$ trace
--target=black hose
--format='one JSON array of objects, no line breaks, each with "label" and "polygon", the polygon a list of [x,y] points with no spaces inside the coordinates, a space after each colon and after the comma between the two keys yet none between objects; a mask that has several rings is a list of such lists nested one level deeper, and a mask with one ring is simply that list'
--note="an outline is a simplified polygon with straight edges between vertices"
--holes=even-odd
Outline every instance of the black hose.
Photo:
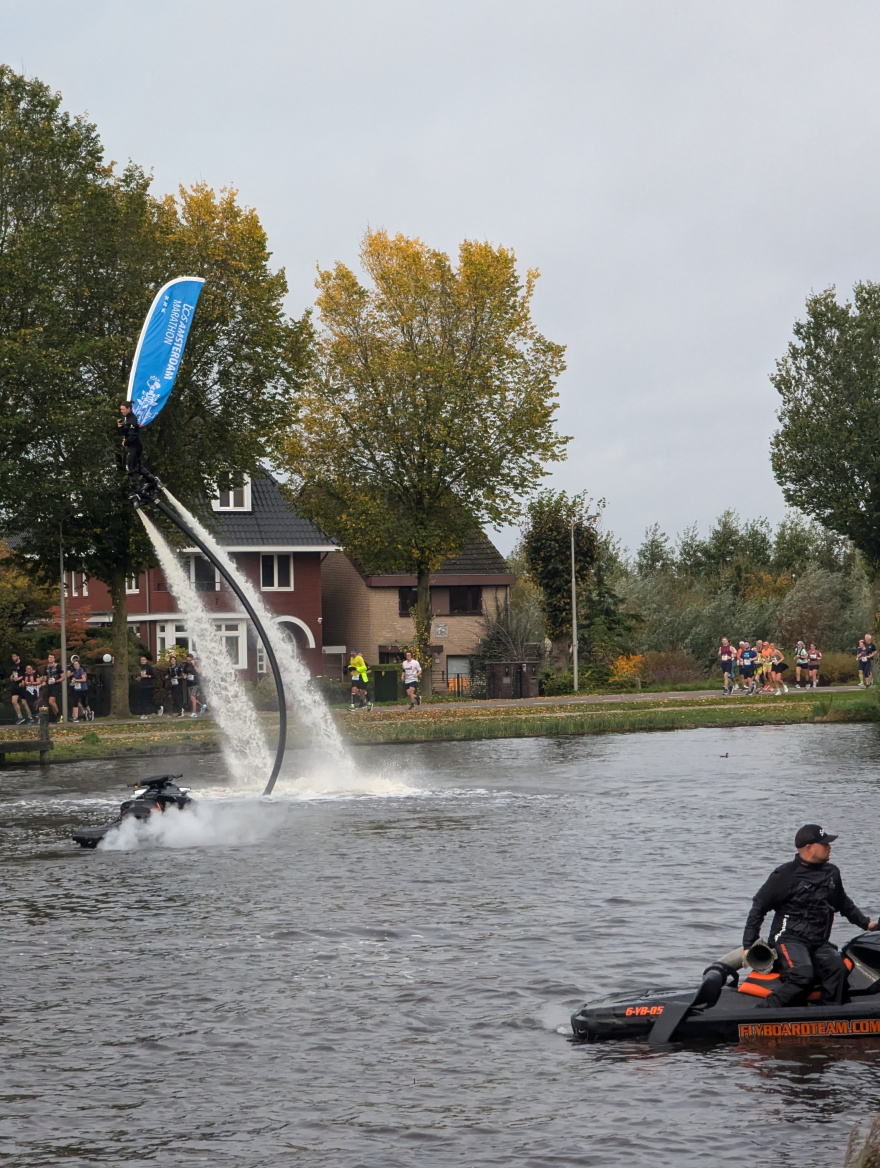
[{"label": "black hose", "polygon": [[168,505],[158,498],[146,500],[152,503],[184,533],[202,552],[220,573],[235,593],[254,625],[262,641],[274,675],[279,707],[279,736],[274,765],[263,794],[268,795],[272,792],[283,762],[287,733],[287,716],[286,701],[280,669],[271,643],[263,625],[246,595],[235,580],[230,576],[210,549],[199,537]]}]

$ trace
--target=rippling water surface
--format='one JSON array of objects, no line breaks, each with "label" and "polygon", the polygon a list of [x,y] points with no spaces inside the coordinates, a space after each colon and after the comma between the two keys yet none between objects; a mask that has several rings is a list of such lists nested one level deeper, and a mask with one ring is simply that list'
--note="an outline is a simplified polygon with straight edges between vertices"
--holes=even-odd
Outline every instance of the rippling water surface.
[{"label": "rippling water surface", "polygon": [[[566,1040],[568,1015],[588,997],[649,983],[697,981],[704,965],[738,943],[751,895],[773,867],[791,856],[794,829],[813,819],[842,834],[834,850],[851,896],[875,915],[879,906],[877,730],[859,726],[775,728],[362,749],[356,755],[358,778],[322,774],[314,759],[293,758],[290,769],[309,771],[268,803],[229,787],[219,759],[171,759],[200,797],[198,814],[172,822],[155,838],[125,840],[125,850],[83,852],[67,841],[74,825],[106,819],[135,777],[158,770],[155,763],[93,763],[10,770],[0,775],[0,1038],[0,1157],[14,1167],[88,1164],[372,1166],[472,1165],[714,1166],[761,1162],[821,1168],[842,1163],[849,1127],[880,1106],[878,1040],[652,1053],[640,1044],[578,1047]],[[844,921],[834,932],[839,942],[854,931]]]}]

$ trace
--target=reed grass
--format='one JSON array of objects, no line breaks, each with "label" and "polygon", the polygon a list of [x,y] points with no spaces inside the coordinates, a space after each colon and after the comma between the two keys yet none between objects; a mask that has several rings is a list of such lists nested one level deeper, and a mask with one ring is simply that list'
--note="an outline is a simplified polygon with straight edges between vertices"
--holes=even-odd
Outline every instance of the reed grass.
[{"label": "reed grass", "polygon": [[848,1143],[844,1168],[880,1168],[880,1113],[876,1113],[863,1136],[860,1125],[856,1125],[851,1134]]}]

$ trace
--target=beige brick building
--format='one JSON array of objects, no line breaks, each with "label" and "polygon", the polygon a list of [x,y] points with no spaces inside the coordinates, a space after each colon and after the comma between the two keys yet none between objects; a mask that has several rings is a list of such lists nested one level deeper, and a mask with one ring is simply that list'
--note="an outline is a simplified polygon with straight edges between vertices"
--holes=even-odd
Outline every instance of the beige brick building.
[{"label": "beige brick building", "polygon": [[[347,654],[356,646],[370,664],[394,661],[401,656],[401,646],[411,641],[413,632],[410,609],[415,603],[416,576],[398,575],[371,576],[344,553],[331,553],[323,559],[322,586],[323,642],[330,657],[334,648]],[[473,538],[460,555],[445,562],[431,579],[433,672],[434,689],[445,689],[450,677],[469,677],[483,627],[482,614],[492,614],[507,602],[509,589],[517,577],[511,574],[502,555],[482,532]],[[328,657],[328,673],[333,668]]]}]

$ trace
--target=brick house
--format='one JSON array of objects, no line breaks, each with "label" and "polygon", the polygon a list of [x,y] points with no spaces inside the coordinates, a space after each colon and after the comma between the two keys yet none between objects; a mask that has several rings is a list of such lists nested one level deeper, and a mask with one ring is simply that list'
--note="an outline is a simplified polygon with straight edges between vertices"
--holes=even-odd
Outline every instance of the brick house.
[{"label": "brick house", "polygon": [[[292,635],[312,673],[323,673],[322,602],[321,586],[322,560],[338,547],[309,522],[301,518],[281,494],[275,479],[267,473],[232,490],[223,492],[212,503],[214,514],[213,535],[231,555],[240,571],[257,587],[276,621]],[[182,551],[191,579],[222,632],[233,663],[249,680],[255,680],[267,670],[263,649],[237,598],[207,559],[194,547]],[[155,568],[127,582],[128,620],[155,658],[175,643],[189,649],[190,637],[161,569]],[[73,611],[90,610],[89,624],[109,624],[112,608],[107,587],[97,580],[84,580],[80,573],[67,573],[65,579],[69,607]]]},{"label": "brick house", "polygon": [[[406,575],[368,575],[354,559],[339,552],[324,559],[322,579],[324,651],[329,654],[335,649],[346,652],[356,645],[370,664],[396,661],[401,654],[400,646],[412,641],[413,629],[410,611],[415,603],[417,577]],[[450,677],[469,677],[483,627],[483,614],[491,615],[508,601],[509,589],[516,580],[501,554],[481,531],[472,538],[460,555],[446,561],[431,579],[433,677],[434,689],[445,689]]]}]

